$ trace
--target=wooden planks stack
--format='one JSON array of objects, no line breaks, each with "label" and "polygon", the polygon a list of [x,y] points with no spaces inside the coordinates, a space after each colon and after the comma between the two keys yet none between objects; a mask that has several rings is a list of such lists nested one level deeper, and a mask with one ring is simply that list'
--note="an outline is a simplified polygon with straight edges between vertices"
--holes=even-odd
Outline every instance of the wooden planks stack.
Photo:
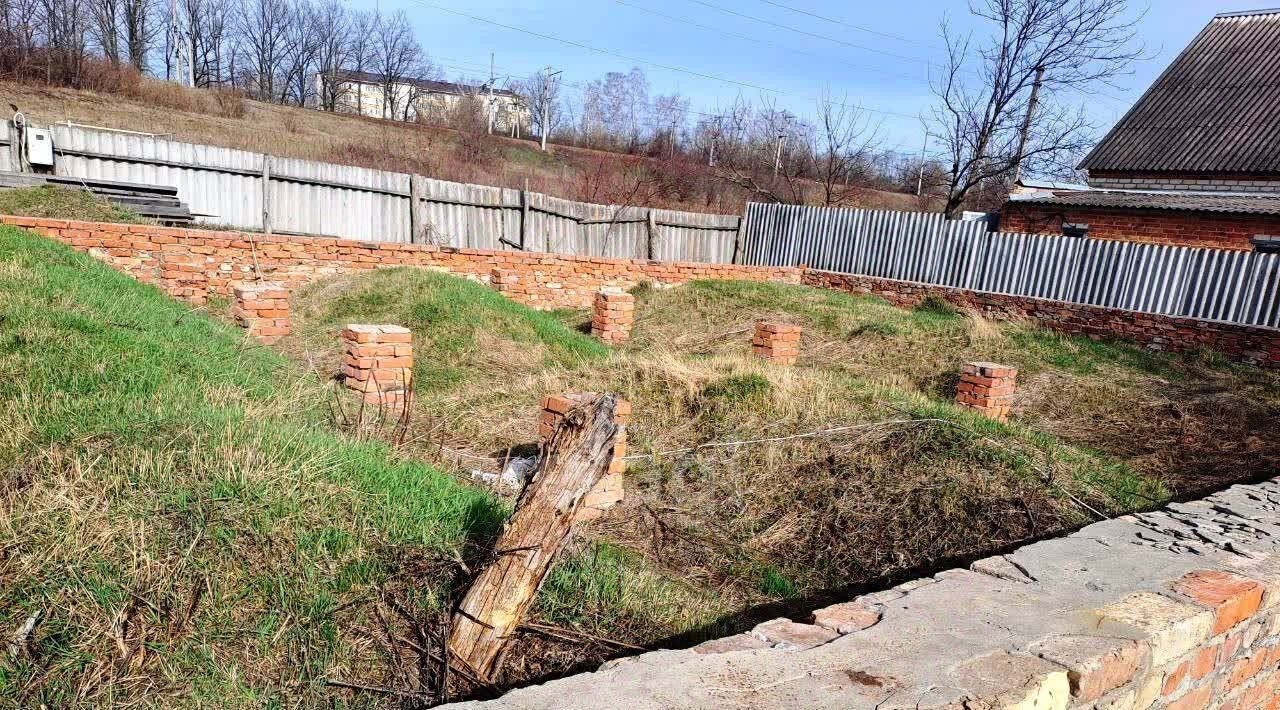
[{"label": "wooden planks stack", "polygon": [[183,225],[191,223],[195,217],[187,205],[179,200],[176,187],[38,174],[6,172],[0,171],[0,189],[11,189],[44,185],[52,185],[72,189],[84,189],[115,204],[129,209],[141,216],[168,225]]}]

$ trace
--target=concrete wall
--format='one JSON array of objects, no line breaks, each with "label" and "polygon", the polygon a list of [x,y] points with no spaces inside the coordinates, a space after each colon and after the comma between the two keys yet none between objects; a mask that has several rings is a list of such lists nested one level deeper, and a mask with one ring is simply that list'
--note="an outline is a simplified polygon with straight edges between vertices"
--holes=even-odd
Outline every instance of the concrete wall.
[{"label": "concrete wall", "polygon": [[1207,347],[1241,362],[1280,368],[1280,330],[1111,309],[1055,301],[798,268],[618,259],[329,239],[297,238],[241,233],[0,216],[0,222],[27,227],[88,252],[143,281],[156,284],[174,296],[201,303],[211,294],[228,295],[233,284],[260,277],[292,288],[326,276],[392,266],[430,267],[488,283],[497,269],[502,275],[502,291],[513,299],[538,308],[590,308],[597,291],[604,286],[632,287],[644,281],[673,285],[696,279],[733,279],[796,283],[879,296],[899,305],[914,305],[930,295],[997,317],[1029,317],[1050,328],[1091,337],[1111,336],[1131,339],[1151,349],[1176,351]]},{"label": "concrete wall", "polygon": [[1199,501],[1095,524],[1072,534],[844,602],[798,618],[769,621],[745,633],[677,651],[658,651],[610,662],[598,671],[515,691],[491,703],[468,703],[468,708],[627,708],[840,708],[846,710],[990,710],[998,707],[1025,710],[1202,710],[1244,710],[1280,707],[1280,551],[1280,483],[1274,482],[1236,487]]}]

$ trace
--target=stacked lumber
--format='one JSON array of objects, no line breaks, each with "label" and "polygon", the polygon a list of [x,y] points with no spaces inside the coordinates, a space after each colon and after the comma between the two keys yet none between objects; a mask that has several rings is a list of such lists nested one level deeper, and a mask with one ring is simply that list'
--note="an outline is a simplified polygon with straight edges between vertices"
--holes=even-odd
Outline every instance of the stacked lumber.
[{"label": "stacked lumber", "polygon": [[0,189],[10,189],[49,184],[72,189],[84,189],[115,204],[129,209],[143,217],[153,219],[162,224],[175,225],[190,224],[195,217],[187,205],[179,200],[176,187],[51,175],[0,171]]}]

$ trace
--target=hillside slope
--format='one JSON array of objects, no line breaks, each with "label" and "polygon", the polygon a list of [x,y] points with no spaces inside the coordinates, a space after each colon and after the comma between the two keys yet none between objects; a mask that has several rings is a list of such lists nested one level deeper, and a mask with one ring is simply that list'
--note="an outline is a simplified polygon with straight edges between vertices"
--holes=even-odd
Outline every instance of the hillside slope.
[{"label": "hillside slope", "polygon": [[[739,214],[749,195],[740,189],[702,173],[700,166],[669,165],[641,157],[560,145],[543,154],[533,142],[502,137],[468,137],[448,128],[345,115],[238,99],[230,106],[211,92],[186,90],[176,85],[148,80],[140,89],[145,95],[137,97],[0,81],[0,104],[14,103],[32,120],[43,125],[63,121],[168,135],[177,140],[269,153],[274,155],[418,174],[440,179],[518,189],[525,188],[568,199],[599,203],[623,203],[710,213]],[[912,195],[869,189],[859,191],[852,206],[907,210],[920,210],[919,199]]]},{"label": "hillside slope", "polygon": [[111,704],[239,706],[315,706],[380,698],[326,686],[326,679],[347,678],[402,687],[404,669],[376,643],[369,630],[394,602],[413,616],[432,614],[452,583],[453,563],[474,541],[483,549],[505,513],[496,499],[421,464],[395,457],[383,444],[343,439],[329,429],[327,384],[298,372],[277,354],[245,341],[241,333],[63,246],[11,228],[0,228],[0,437],[0,626],[7,639],[32,618],[36,622],[17,659],[0,658],[0,704],[24,707],[106,706]]}]

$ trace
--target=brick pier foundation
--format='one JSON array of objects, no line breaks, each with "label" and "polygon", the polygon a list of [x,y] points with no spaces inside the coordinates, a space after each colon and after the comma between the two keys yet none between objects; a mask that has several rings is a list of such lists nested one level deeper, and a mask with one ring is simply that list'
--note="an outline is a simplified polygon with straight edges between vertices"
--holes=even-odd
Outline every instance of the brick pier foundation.
[{"label": "brick pier foundation", "polygon": [[975,362],[965,364],[962,369],[955,400],[957,404],[974,409],[987,416],[1002,421],[1006,420],[1009,414],[1012,397],[1015,391],[1016,369],[1011,367],[987,362]]},{"label": "brick pier foundation", "polygon": [[287,289],[282,284],[271,282],[254,282],[233,286],[234,302],[232,312],[238,324],[264,344],[272,344],[291,332],[291,324]]},{"label": "brick pier foundation", "polygon": [[394,325],[351,324],[345,327],[341,333],[344,349],[342,372],[344,385],[349,389],[361,393],[366,401],[383,406],[400,407],[410,396],[413,361],[410,329]]}]

